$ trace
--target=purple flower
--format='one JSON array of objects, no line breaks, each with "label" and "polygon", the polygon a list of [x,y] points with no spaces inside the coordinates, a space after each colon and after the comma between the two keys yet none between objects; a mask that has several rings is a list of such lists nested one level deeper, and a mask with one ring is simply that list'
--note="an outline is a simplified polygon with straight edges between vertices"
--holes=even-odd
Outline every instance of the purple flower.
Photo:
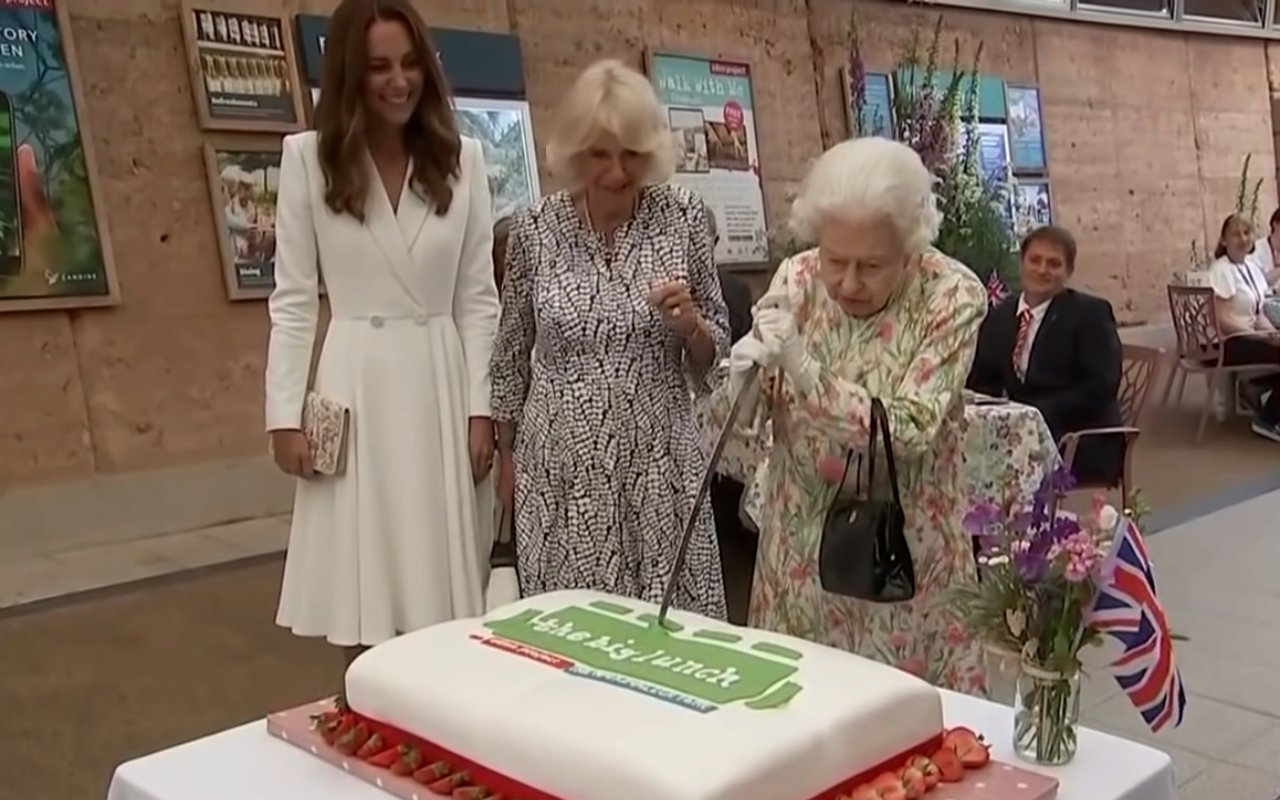
[{"label": "purple flower", "polygon": [[1001,509],[990,501],[984,501],[973,506],[963,519],[963,527],[971,536],[982,536],[989,533],[991,529],[1002,522],[1002,516]]},{"label": "purple flower", "polygon": [[1020,581],[1026,584],[1036,584],[1045,578],[1049,570],[1048,548],[1033,542],[1029,543],[1025,541],[1018,543],[1022,546],[1015,547],[1012,558],[1015,571]]}]

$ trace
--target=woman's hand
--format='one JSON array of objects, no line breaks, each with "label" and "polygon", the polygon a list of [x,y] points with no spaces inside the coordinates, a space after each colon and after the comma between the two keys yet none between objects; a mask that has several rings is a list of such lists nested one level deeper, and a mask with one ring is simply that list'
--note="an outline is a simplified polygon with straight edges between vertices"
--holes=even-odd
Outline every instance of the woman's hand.
[{"label": "woman's hand", "polygon": [[678,279],[657,285],[648,295],[648,301],[661,315],[667,327],[684,338],[693,337],[699,330],[700,322],[687,281]]},{"label": "woman's hand", "polygon": [[471,417],[469,421],[468,441],[471,464],[474,482],[478,485],[492,472],[495,437],[493,422],[489,417]]},{"label": "woman's hand", "polygon": [[276,464],[285,473],[302,478],[311,478],[314,474],[309,444],[304,433],[296,429],[270,431],[270,449]]},{"label": "woman's hand", "polygon": [[777,353],[777,363],[803,393],[810,391],[817,381],[816,366],[808,354],[805,342],[798,330],[794,316],[787,307],[771,306],[757,309],[754,326],[761,341],[768,350]]}]

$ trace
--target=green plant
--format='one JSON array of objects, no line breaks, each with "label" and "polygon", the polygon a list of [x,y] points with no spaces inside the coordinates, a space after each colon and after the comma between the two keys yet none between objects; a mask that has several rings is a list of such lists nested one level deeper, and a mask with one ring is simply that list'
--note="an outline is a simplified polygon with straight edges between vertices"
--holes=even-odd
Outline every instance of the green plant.
[{"label": "green plant", "polygon": [[[934,246],[965,264],[994,288],[1016,287],[1017,265],[1008,179],[987,180],[977,159],[980,75],[983,47],[980,43],[968,64],[963,64],[959,38],[952,41],[949,68],[945,73],[939,67],[943,46],[943,17],[937,16],[927,43],[918,29],[913,29],[900,50],[892,76],[895,138],[913,148],[937,180],[935,192],[943,220]],[[860,31],[854,11],[850,24],[850,95],[855,123],[853,135],[863,135],[865,92]]]}]

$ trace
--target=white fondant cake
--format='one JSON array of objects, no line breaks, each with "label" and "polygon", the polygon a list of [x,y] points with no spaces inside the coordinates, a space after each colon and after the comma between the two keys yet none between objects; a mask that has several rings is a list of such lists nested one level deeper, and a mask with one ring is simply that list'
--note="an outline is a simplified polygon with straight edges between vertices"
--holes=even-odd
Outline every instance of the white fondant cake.
[{"label": "white fondant cake", "polygon": [[557,592],[526,599],[479,618],[446,623],[391,640],[360,656],[347,671],[347,699],[354,712],[435,744],[546,795],[567,800],[809,800],[938,736],[943,728],[941,697],[931,685],[896,669],[837,650],[754,629],[734,627],[689,613],[671,612],[667,629],[657,628],[655,605],[592,592]]}]

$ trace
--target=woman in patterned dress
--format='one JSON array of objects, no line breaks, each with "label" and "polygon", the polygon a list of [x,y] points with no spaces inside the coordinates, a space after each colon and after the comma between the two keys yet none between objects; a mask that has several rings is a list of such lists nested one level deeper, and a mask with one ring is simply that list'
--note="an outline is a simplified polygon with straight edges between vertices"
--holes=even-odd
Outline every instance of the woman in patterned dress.
[{"label": "woman in patterned dress", "polygon": [[[974,693],[985,692],[980,646],[947,603],[946,590],[976,580],[973,550],[960,524],[968,502],[959,493],[961,394],[988,301],[982,284],[967,268],[930,247],[940,221],[928,172],[911,148],[881,138],[863,138],[836,145],[814,165],[793,207],[792,223],[818,247],[783,262],[755,313],[755,333],[733,346],[728,377],[715,392],[713,416],[721,423],[734,396],[756,365],[765,370],[750,417],[738,419],[737,435],[752,436],[772,418],[774,442],[761,471],[765,494],[760,549],[750,605],[750,625],[830,645],[910,671],[939,686]],[[825,515],[836,491],[824,466],[866,447],[872,397],[884,402],[898,462],[907,533],[915,568],[917,595],[899,605],[870,603],[824,592],[818,578],[818,556]]]},{"label": "woman in patterned dress", "polygon": [[[526,595],[561,589],[590,589],[657,602],[661,599],[706,463],[693,416],[690,384],[705,393],[709,371],[728,350],[728,325],[702,203],[687,190],[665,183],[674,165],[673,140],[648,80],[616,61],[601,61],[586,70],[565,96],[547,152],[551,170],[569,187],[516,214],[507,244],[499,335],[492,364],[494,414],[498,424],[499,497],[513,512],[521,586]],[[711,510],[703,506],[673,602],[675,606],[724,619],[725,600]]]}]

